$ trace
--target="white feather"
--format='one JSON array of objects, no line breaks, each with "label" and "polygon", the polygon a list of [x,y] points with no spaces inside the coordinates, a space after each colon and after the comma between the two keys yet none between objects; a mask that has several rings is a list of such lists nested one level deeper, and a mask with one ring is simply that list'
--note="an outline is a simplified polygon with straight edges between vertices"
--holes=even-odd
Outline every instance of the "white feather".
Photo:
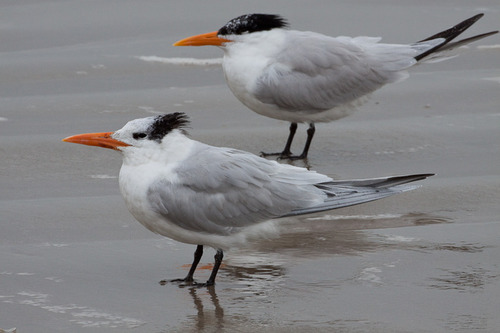
[{"label": "white feather", "polygon": [[184,243],[207,245],[219,249],[225,249],[240,245],[253,237],[266,237],[276,232],[275,223],[269,221],[282,216],[297,215],[342,207],[378,199],[414,188],[400,184],[424,178],[420,176],[372,179],[360,181],[333,181],[330,177],[305,169],[264,159],[250,153],[234,149],[214,147],[189,139],[178,129],[174,129],[161,139],[135,139],[133,134],[150,130],[156,116],[132,121],[113,134],[113,138],[131,145],[119,148],[123,154],[123,163],[119,177],[120,189],[130,212],[140,223],[153,232]]}]

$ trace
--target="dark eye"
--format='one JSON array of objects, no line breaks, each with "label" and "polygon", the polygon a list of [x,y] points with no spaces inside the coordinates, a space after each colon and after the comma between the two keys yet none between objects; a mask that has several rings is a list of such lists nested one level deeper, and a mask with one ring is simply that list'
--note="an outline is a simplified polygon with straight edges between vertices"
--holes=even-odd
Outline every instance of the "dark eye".
[{"label": "dark eye", "polygon": [[137,140],[140,139],[145,138],[147,136],[146,133],[133,133],[133,138]]}]

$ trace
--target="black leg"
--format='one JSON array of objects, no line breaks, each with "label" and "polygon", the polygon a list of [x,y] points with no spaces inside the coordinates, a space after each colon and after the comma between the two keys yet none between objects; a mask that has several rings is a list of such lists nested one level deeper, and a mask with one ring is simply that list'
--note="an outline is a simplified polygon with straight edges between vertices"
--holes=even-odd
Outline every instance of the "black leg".
[{"label": "black leg", "polygon": [[315,127],[314,123],[310,123],[309,127],[307,131],[307,137],[303,152],[302,152],[300,156],[296,157],[292,157],[292,159],[306,159],[308,154],[308,151],[310,147],[315,131]]},{"label": "black leg", "polygon": [[291,145],[297,129],[297,123],[292,122],[290,125],[289,130],[289,134],[285,147],[283,151],[279,153],[268,153],[262,152],[259,154],[263,157],[270,156],[278,156],[278,154],[280,158],[287,158],[292,155],[291,150]]},{"label": "black leg", "polygon": [[284,157],[292,155],[291,150],[291,145],[295,134],[297,129],[297,123],[293,123],[293,121],[290,125],[289,130],[289,135],[284,149],[280,155],[282,157]]},{"label": "black leg", "polygon": [[223,256],[223,251],[219,249],[216,253],[214,257],[215,261],[213,269],[211,274],[207,282],[206,281],[206,286],[213,286],[215,283],[215,279],[219,269],[222,262]]},{"label": "black leg", "polygon": [[192,282],[193,280],[193,276],[199,262],[200,261],[203,254],[203,245],[198,245],[194,254],[194,259],[190,269],[187,276],[185,277],[184,281],[188,282]]},{"label": "black leg", "polygon": [[[189,271],[187,275],[184,279],[176,279],[170,281],[172,282],[185,282],[191,285],[194,281],[194,273],[200,261],[203,254],[203,245],[198,245],[195,252],[194,253],[194,259]],[[162,281],[159,283],[164,284],[165,282],[166,281]]]},{"label": "black leg", "polygon": [[[215,279],[222,262],[223,258],[223,251],[219,249],[216,253],[214,257],[215,261],[210,277],[206,283],[199,283],[195,282],[193,277],[197,266],[203,254],[203,245],[198,245],[194,254],[194,259],[190,269],[187,275],[184,279],[176,279],[169,281],[176,283],[181,282],[181,287],[188,285],[192,285],[197,287],[212,286],[215,284]],[[159,282],[163,285],[167,283],[166,279]]]}]

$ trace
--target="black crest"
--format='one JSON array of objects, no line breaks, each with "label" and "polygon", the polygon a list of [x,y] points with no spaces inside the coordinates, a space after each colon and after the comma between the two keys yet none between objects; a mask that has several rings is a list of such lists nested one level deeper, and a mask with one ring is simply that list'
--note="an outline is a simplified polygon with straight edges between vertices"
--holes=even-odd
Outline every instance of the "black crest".
[{"label": "black crest", "polygon": [[163,137],[175,129],[179,129],[185,132],[183,128],[189,124],[189,120],[187,115],[184,113],[179,112],[175,113],[167,114],[156,116],[151,126],[148,132],[148,139],[159,141],[163,140]]},{"label": "black crest", "polygon": [[248,14],[237,17],[231,20],[218,31],[218,35],[239,35],[247,33],[270,30],[276,28],[286,28],[288,25],[287,21],[279,15],[265,14]]}]

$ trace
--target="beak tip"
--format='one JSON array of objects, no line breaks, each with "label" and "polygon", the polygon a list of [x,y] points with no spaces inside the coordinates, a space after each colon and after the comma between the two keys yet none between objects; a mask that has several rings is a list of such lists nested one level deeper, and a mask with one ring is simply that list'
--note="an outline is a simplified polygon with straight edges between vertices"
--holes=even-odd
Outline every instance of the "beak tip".
[{"label": "beak tip", "polygon": [[231,41],[218,37],[218,31],[213,31],[213,32],[197,35],[185,38],[174,43],[173,46],[203,46],[208,45],[221,46],[225,43]]},{"label": "beak tip", "polygon": [[63,142],[67,142],[86,145],[90,146],[94,146],[118,150],[120,149],[117,147],[125,147],[130,145],[121,141],[115,139],[110,136],[115,132],[103,132],[101,133],[90,133],[80,134],[72,136],[62,139]]}]

